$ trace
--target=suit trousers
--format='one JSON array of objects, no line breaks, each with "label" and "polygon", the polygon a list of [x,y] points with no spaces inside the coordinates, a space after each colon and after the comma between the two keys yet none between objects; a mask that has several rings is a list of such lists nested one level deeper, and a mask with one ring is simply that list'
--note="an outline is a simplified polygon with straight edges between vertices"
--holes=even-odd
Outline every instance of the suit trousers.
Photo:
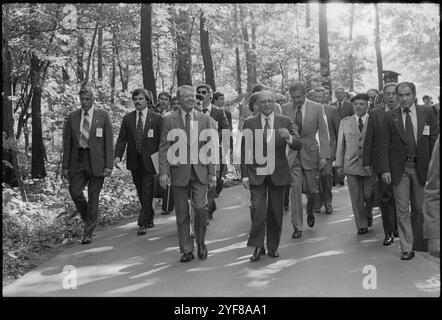
[{"label": "suit trousers", "polygon": [[[422,211],[424,196],[424,185],[418,178],[414,162],[406,162],[403,174],[400,181],[397,185],[393,185],[393,190],[396,208],[398,231],[399,231],[401,251],[404,252],[413,250],[413,242],[416,241],[415,237],[422,237],[422,224],[423,220]],[[411,206],[411,213],[410,210],[410,204]]]},{"label": "suit trousers", "polygon": [[[316,191],[319,181],[318,170],[305,170],[299,165],[295,162],[290,169],[292,177],[291,190],[290,194],[291,210],[291,221],[293,226],[296,230],[303,231],[303,218],[302,197],[303,189],[306,191],[314,191],[316,185]],[[317,193],[307,193],[307,202],[306,209],[308,217],[313,215],[313,208],[317,194]],[[303,188],[303,181],[304,179],[304,184],[309,186]]]},{"label": "suit trousers", "polygon": [[223,183],[223,179],[222,179],[225,175],[227,169],[227,165],[220,162],[220,169],[217,175],[216,191],[216,195],[219,195],[222,191],[224,186]]},{"label": "suit trousers", "polygon": [[331,205],[332,201],[332,191],[333,181],[332,164],[329,160],[325,167],[320,171],[319,180],[319,191],[315,203],[315,209],[320,210],[323,203]]},{"label": "suit trousers", "polygon": [[136,170],[131,170],[133,181],[135,185],[141,206],[141,208],[138,219],[138,226],[146,227],[148,223],[153,221],[154,215],[154,211],[152,205],[153,198],[154,180],[154,172],[147,172],[143,164],[142,156],[138,153],[138,166]]},{"label": "suit trousers", "polygon": [[[84,236],[92,236],[94,230],[97,224],[98,218],[99,196],[101,190],[104,182],[104,176],[98,177],[93,175],[91,167],[91,162],[89,150],[80,149],[79,148],[77,162],[78,160],[77,171],[72,174],[69,184],[69,191],[77,209],[79,212],[84,223]],[[84,197],[83,191],[87,184],[88,190],[88,200]]]},{"label": "suit trousers", "polygon": [[275,186],[272,181],[270,176],[266,176],[264,182],[260,185],[250,185],[251,199],[252,206],[251,211],[252,219],[252,223],[247,246],[254,247],[263,247],[265,235],[267,232],[267,248],[270,250],[277,250],[279,244],[282,227],[283,213],[283,203],[285,186]]},{"label": "suit trousers", "polygon": [[205,247],[205,237],[207,228],[208,208],[208,204],[207,195],[208,185],[200,182],[192,165],[190,181],[188,186],[180,187],[172,185],[172,191],[175,203],[176,220],[180,252],[183,253],[189,253],[194,251],[194,242],[190,235],[190,227],[189,198],[195,214],[194,229],[197,245]]},{"label": "suit trousers", "polygon": [[291,186],[289,185],[288,184],[285,188],[284,195],[284,210],[289,207],[290,195]]},{"label": "suit trousers", "polygon": [[396,210],[395,201],[393,193],[393,188],[391,184],[387,184],[382,180],[382,175],[378,175],[377,190],[379,194],[379,206],[381,211],[384,233],[386,234],[393,233],[397,229],[396,214]]},{"label": "suit trousers", "polygon": [[372,217],[373,199],[375,183],[376,183],[376,176],[363,176],[353,175],[347,174],[347,180],[351,201],[353,213],[355,218],[356,224],[357,229],[366,228],[368,227],[368,217]]}]

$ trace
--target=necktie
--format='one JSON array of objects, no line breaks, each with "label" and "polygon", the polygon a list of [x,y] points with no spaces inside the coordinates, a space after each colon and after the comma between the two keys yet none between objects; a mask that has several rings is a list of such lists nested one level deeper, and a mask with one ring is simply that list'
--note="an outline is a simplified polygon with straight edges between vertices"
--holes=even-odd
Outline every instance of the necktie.
[{"label": "necktie", "polygon": [[141,153],[141,145],[144,128],[143,125],[143,121],[142,117],[143,115],[141,111],[139,111],[139,115],[137,124],[136,133],[137,131],[136,138],[136,144],[137,152],[140,153]]},{"label": "necktie", "polygon": [[407,145],[408,155],[411,156],[415,156],[416,154],[416,144],[413,127],[410,114],[411,111],[409,108],[403,110],[406,114],[405,133],[407,140]]},{"label": "necktie", "polygon": [[359,122],[358,129],[359,127],[359,132],[362,132],[363,128],[363,121],[361,117],[359,117],[358,124]]},{"label": "necktie", "polygon": [[186,134],[187,144],[186,142],[187,150],[187,163],[190,164],[190,142],[189,144],[190,138],[190,123],[191,117],[189,113],[186,113],[185,116],[185,124]]},{"label": "necktie", "polygon": [[265,117],[265,123],[263,137],[263,154],[265,158],[267,155],[267,130],[271,129],[270,128],[269,119],[269,117]]},{"label": "necktie", "polygon": [[83,124],[81,129],[81,133],[80,146],[84,148],[88,148],[89,131],[90,127],[90,122],[88,116],[88,112],[86,111],[83,116]]},{"label": "necktie", "polygon": [[298,107],[296,111],[295,119],[295,123],[298,127],[298,131],[299,135],[301,135],[302,129],[302,115],[301,108],[303,107]]},{"label": "necktie", "polygon": [[208,112],[208,109],[207,108],[203,108],[203,112],[204,114]]},{"label": "necktie", "polygon": [[342,103],[340,102],[338,102],[338,104],[339,110],[342,106]]}]

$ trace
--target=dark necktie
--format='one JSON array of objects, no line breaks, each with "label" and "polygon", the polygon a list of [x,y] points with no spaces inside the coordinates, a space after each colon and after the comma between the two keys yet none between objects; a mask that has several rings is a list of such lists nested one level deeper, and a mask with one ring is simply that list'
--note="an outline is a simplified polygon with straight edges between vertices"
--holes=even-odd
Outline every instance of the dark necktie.
[{"label": "dark necktie", "polygon": [[208,112],[208,109],[207,108],[203,108],[203,112],[204,114]]},{"label": "dark necktie", "polygon": [[406,114],[405,130],[405,134],[407,139],[407,145],[408,155],[411,156],[415,156],[416,154],[416,144],[413,127],[410,114],[411,111],[409,108],[403,110]]},{"label": "dark necktie", "polygon": [[88,148],[89,133],[90,127],[90,123],[88,115],[88,114],[87,110],[84,114],[83,119],[83,124],[81,130],[80,142],[80,146],[84,148]]},{"label": "dark necktie", "polygon": [[191,117],[189,113],[186,113],[185,116],[185,124],[186,134],[187,144],[186,142],[187,150],[187,163],[190,164],[190,125]]},{"label": "dark necktie", "polygon": [[297,108],[295,118],[295,123],[298,127],[298,131],[299,135],[301,135],[302,129],[302,114],[301,110],[302,106]]},{"label": "dark necktie", "polygon": [[363,128],[363,121],[361,117],[359,117],[358,124],[359,122],[358,129],[359,127],[359,132],[362,132]]},{"label": "dark necktie", "polygon": [[138,119],[136,133],[137,131],[136,138],[136,144],[137,152],[140,153],[141,153],[141,145],[144,128],[143,129],[142,113],[143,112],[139,111],[139,117]]},{"label": "dark necktie", "polygon": [[338,102],[338,107],[340,110],[342,106],[342,102]]},{"label": "dark necktie", "polygon": [[271,129],[270,128],[269,119],[269,117],[265,117],[265,123],[263,137],[263,154],[265,158],[267,155],[267,130]]}]

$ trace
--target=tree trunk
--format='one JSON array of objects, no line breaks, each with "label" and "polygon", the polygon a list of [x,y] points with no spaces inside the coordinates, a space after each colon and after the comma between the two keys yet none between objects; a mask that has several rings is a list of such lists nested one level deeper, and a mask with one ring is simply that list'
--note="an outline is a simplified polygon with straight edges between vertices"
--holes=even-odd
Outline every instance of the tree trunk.
[{"label": "tree trunk", "polygon": [[112,69],[110,87],[111,85],[111,104],[113,105],[115,101],[115,88],[116,68],[116,64],[115,60],[116,52],[116,37],[114,32],[112,40]]},{"label": "tree trunk", "polygon": [[100,26],[98,29],[98,34],[97,53],[97,67],[98,77],[98,81],[102,81],[103,79],[103,57],[102,53],[103,37],[103,27]]},{"label": "tree trunk", "polygon": [[307,29],[310,28],[310,3],[307,2],[306,5],[306,27]]},{"label": "tree trunk", "polygon": [[[298,81],[301,81],[301,67],[300,52],[299,45],[300,47],[299,34],[299,28],[298,9],[298,4],[295,4],[295,18],[296,24],[295,22],[296,29],[296,33],[297,53],[297,61],[298,77]],[[307,3],[308,13],[308,19],[310,19],[309,16],[309,3]]]},{"label": "tree trunk", "polygon": [[155,81],[153,64],[152,41],[152,3],[141,3],[141,32],[140,41],[142,66],[143,82],[144,88],[148,90],[152,93],[154,101],[156,102],[156,85]]},{"label": "tree trunk", "polygon": [[169,91],[172,93],[174,89],[177,82],[177,41],[176,20],[176,14],[174,9],[171,5],[169,8],[168,6],[169,18],[169,30],[171,34],[173,41],[173,48],[171,51],[171,60],[170,58],[171,63],[172,79],[172,84]]},{"label": "tree trunk", "polygon": [[191,26],[188,12],[183,10],[179,10],[178,17],[176,21],[177,27],[177,77],[178,87],[184,85],[192,85],[191,68],[192,63],[191,48]]},{"label": "tree trunk", "polygon": [[281,79],[281,90],[282,94],[285,94],[285,90],[284,88],[285,84],[284,80],[285,80],[284,70],[282,62],[279,62],[280,69],[282,78]]},{"label": "tree trunk", "polygon": [[205,83],[211,86],[214,93],[216,91],[215,78],[214,69],[211,51],[210,45],[209,34],[205,24],[206,20],[204,16],[204,12],[201,10],[200,17],[200,40],[201,52],[203,60],[205,76]]},{"label": "tree trunk", "polygon": [[252,80],[255,85],[257,82],[257,60],[256,39],[256,31],[257,27],[255,19],[252,11],[250,11],[251,25],[252,47],[251,45],[252,50],[251,55]]},{"label": "tree trunk", "polygon": [[242,94],[242,74],[240,60],[239,46],[241,42],[241,38],[238,26],[238,15],[237,4],[235,3],[233,4],[234,8],[234,20],[236,39],[237,41],[235,50],[236,62],[236,90],[238,95]]},{"label": "tree trunk", "polygon": [[119,71],[120,75],[120,78],[122,86],[122,91],[125,92],[128,90],[128,66],[126,67],[122,64],[119,52],[119,43],[115,32],[114,31],[115,43],[115,52],[118,62]]},{"label": "tree trunk", "polygon": [[247,80],[247,91],[251,93],[252,87],[255,83],[253,79],[252,57],[251,54],[248,32],[246,21],[246,16],[245,9],[241,3],[240,6],[241,27],[242,31],[242,38],[246,55]]},{"label": "tree trunk", "polygon": [[378,79],[378,87],[380,91],[382,91],[383,85],[382,73],[383,67],[381,50],[380,37],[379,19],[378,4],[374,2],[375,14],[375,39],[376,59],[377,63]]},{"label": "tree trunk", "polygon": [[46,152],[43,140],[41,117],[41,98],[43,82],[44,82],[45,73],[49,63],[44,61],[41,61],[34,52],[31,59],[31,75],[33,92],[31,105],[32,111],[32,158],[31,177],[39,179],[46,177],[46,173],[44,161],[46,157]]},{"label": "tree trunk", "polygon": [[85,40],[82,34],[78,34],[78,42],[77,61],[77,77],[80,83],[84,81],[84,65],[83,67],[84,61],[85,41]]},{"label": "tree trunk", "polygon": [[[350,92],[354,92],[354,77],[353,72],[354,74],[353,67],[353,57],[351,53],[350,52],[349,58],[349,62],[350,66],[349,69],[349,88]],[[353,31],[354,18],[354,14],[355,10],[354,3],[352,3],[351,6],[350,10],[349,35],[349,40],[350,44],[352,43]]]},{"label": "tree trunk", "polygon": [[332,90],[330,78],[330,72],[329,53],[328,42],[327,19],[327,4],[322,2],[319,6],[319,34],[320,64],[321,82],[323,86],[327,86],[331,90]]},{"label": "tree trunk", "polygon": [[91,43],[91,46],[89,52],[87,66],[86,73],[84,81],[85,84],[87,84],[89,80],[90,68],[92,55],[94,50],[95,42],[96,37],[99,25],[99,20],[98,20],[95,27]]}]

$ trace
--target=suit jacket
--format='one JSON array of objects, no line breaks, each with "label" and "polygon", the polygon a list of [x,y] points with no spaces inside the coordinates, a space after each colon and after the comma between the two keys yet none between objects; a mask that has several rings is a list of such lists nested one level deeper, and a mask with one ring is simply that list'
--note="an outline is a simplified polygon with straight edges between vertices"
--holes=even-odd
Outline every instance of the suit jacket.
[{"label": "suit jacket", "polygon": [[[358,123],[354,116],[350,116],[341,120],[338,136],[336,158],[336,167],[343,167],[344,174],[363,176],[368,176],[372,175],[371,171],[367,171],[363,168],[362,159],[364,144],[364,139],[366,132],[368,119],[365,122],[362,132],[359,132]],[[370,118],[369,114],[368,118]]]},{"label": "suit jacket", "polygon": [[374,173],[378,174],[378,175],[382,173],[380,161],[381,145],[384,139],[383,132],[383,127],[385,111],[385,105],[381,105],[373,109],[369,112],[369,116],[367,124],[367,128],[364,140],[363,157],[363,166],[372,166]]},{"label": "suit jacket", "polygon": [[[302,146],[297,132],[290,118],[285,116],[274,113],[274,125],[273,125],[275,140],[275,151],[274,155],[268,153],[268,156],[274,156],[275,164],[275,169],[271,175],[270,174],[273,183],[278,186],[291,184],[291,178],[286,153],[287,142],[279,136],[276,130],[279,128],[287,128],[293,138],[292,144],[289,144],[289,148],[293,150],[300,150]],[[261,121],[261,116],[259,113],[253,117],[246,119],[243,128],[243,132],[246,133],[246,130],[250,130],[252,134],[252,142],[245,143],[245,137],[242,138],[241,149],[241,177],[243,178],[248,177],[250,185],[259,185],[263,183],[266,175],[257,175],[257,167],[265,167],[265,165],[256,164],[255,152],[254,147],[260,142],[255,142],[255,129],[263,129]],[[248,165],[245,161],[247,154],[253,154],[253,163]]]},{"label": "suit jacket", "polygon": [[432,153],[432,157],[429,166],[427,182],[424,189],[423,217],[424,221],[423,226],[423,234],[425,239],[440,239],[440,136],[437,140]]},{"label": "suit jacket", "polygon": [[[307,99],[306,100],[305,114],[302,126],[302,131],[300,135],[302,145],[302,149],[300,151],[302,166],[305,170],[317,169],[319,166],[319,162],[320,158],[330,159],[330,141],[327,121],[324,109],[322,105]],[[282,106],[283,115],[288,116],[294,123],[295,121],[296,110],[293,102],[291,102]],[[295,161],[298,151],[294,151],[293,149],[289,149],[288,156],[289,166],[291,167]],[[316,136],[317,132],[319,135],[319,145]]]},{"label": "suit jacket", "polygon": [[127,170],[136,170],[138,166],[143,165],[146,171],[149,172],[156,173],[152,162],[151,155],[158,151],[159,151],[159,145],[161,133],[162,121],[162,116],[150,110],[147,112],[142,140],[142,155],[143,163],[138,163],[138,154],[136,148],[136,139],[137,131],[136,133],[137,109],[123,116],[123,118],[115,149],[115,157],[119,157],[121,160],[127,145]]},{"label": "suit jacket", "polygon": [[[383,135],[385,137],[381,146],[380,159],[381,172],[391,172],[392,184],[396,185],[398,184],[404,171],[407,148],[404,125],[402,118],[402,109],[399,107],[385,113]],[[422,106],[416,105],[417,123],[418,130],[417,133],[417,153],[416,151],[417,160],[416,169],[419,178],[423,185],[426,180],[430,156],[439,132],[439,126],[432,110]],[[429,127],[429,134],[423,134],[425,125]]]},{"label": "suit jacket", "polygon": [[337,140],[339,129],[340,121],[341,121],[337,108],[332,106],[326,105],[324,105],[324,108],[327,120],[328,130],[329,128],[330,146],[330,158],[331,160],[335,160],[336,156]]},{"label": "suit jacket", "polygon": [[230,111],[226,110],[225,109],[225,114],[229,125],[229,129],[231,130],[233,129],[232,122],[232,116]]},{"label": "suit jacket", "polygon": [[[91,162],[91,167],[93,175],[97,177],[102,176],[105,168],[113,169],[113,128],[108,111],[95,107],[89,133],[89,146]],[[73,175],[77,168],[77,161],[80,137],[80,130],[81,112],[81,108],[69,114],[65,123],[63,137],[63,152],[62,169],[69,169],[69,174]],[[102,129],[102,135],[97,137],[97,129]]]},{"label": "suit jacket", "polygon": [[345,118],[354,114],[353,106],[351,102],[344,100],[341,108],[338,107],[338,105],[337,101],[332,102],[331,105],[332,106],[336,107],[337,108],[341,121],[344,117]]},{"label": "suit jacket", "polygon": [[[197,164],[191,164],[187,163],[183,164],[173,164],[168,161],[167,153],[169,148],[175,143],[179,143],[180,139],[173,141],[168,141],[167,136],[170,130],[175,129],[181,129],[185,134],[185,125],[182,118],[181,113],[183,110],[178,111],[165,116],[161,133],[160,146],[160,175],[170,175],[172,186],[188,186],[190,180],[192,167],[193,166],[198,178],[202,184],[208,184],[208,175],[215,175],[215,164],[211,163],[207,164],[202,163],[199,155]],[[195,121],[198,126],[198,136],[196,141],[187,141],[185,147],[197,144],[198,154],[200,153],[201,148],[207,144],[210,140],[210,136],[202,141],[197,141],[200,136],[201,131],[207,129],[215,129],[211,124],[209,116],[195,110]]]},{"label": "suit jacket", "polygon": [[226,116],[223,109],[217,107],[213,105],[211,106],[210,117],[212,117],[218,124],[218,129],[220,140],[221,141],[222,134],[222,130],[225,129],[229,129],[229,124],[227,120]]}]

